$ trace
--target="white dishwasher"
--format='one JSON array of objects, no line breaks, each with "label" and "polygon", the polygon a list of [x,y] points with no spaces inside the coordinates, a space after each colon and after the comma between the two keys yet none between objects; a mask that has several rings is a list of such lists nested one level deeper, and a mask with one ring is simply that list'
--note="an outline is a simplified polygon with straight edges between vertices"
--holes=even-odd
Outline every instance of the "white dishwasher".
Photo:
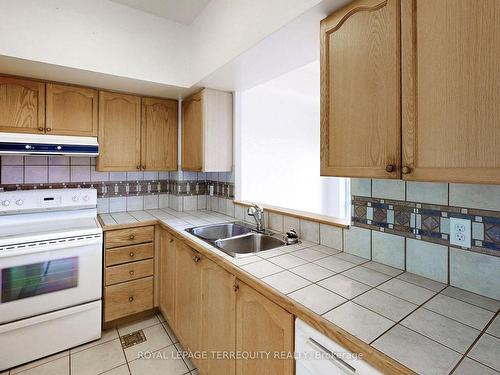
[{"label": "white dishwasher", "polygon": [[384,374],[364,361],[357,355],[350,352],[332,340],[299,319],[295,320],[295,342],[296,364],[296,375],[342,375],[346,374],[377,375]]}]

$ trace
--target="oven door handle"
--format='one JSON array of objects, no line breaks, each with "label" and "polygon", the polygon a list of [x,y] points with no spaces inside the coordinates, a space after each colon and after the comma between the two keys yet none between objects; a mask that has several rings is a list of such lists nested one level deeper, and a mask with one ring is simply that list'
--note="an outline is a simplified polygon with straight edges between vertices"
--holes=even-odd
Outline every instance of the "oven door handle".
[{"label": "oven door handle", "polygon": [[63,239],[42,241],[21,247],[20,246],[4,249],[0,248],[0,258],[10,257],[14,256],[34,254],[36,253],[69,249],[77,247],[87,246],[97,244],[102,246],[102,235],[95,235],[88,238],[76,239]]},{"label": "oven door handle", "polygon": [[350,365],[341,358],[335,353],[331,351],[325,347],[317,341],[310,337],[309,336],[307,343],[321,352],[328,355],[329,361],[346,374],[356,374],[356,369]]}]

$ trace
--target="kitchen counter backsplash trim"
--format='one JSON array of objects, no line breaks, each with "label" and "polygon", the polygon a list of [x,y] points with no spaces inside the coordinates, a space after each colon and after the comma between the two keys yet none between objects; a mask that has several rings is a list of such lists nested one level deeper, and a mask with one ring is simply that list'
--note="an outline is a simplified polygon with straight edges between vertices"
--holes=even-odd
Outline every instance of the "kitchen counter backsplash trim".
[{"label": "kitchen counter backsplash trim", "polygon": [[359,227],[439,244],[449,246],[450,224],[450,218],[462,218],[470,220],[472,224],[472,249],[463,248],[461,249],[500,257],[500,212],[477,209],[413,202],[357,196],[352,196],[352,225]]}]

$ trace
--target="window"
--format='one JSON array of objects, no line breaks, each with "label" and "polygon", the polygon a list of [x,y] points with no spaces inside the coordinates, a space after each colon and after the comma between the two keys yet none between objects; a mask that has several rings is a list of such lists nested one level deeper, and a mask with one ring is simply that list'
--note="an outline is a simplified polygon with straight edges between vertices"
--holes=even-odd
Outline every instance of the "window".
[{"label": "window", "polygon": [[251,89],[239,92],[237,96],[238,126],[240,151],[236,159],[240,169],[238,181],[237,198],[292,209],[347,219],[350,215],[349,188],[349,179],[320,176],[320,131],[319,62],[316,61]]}]

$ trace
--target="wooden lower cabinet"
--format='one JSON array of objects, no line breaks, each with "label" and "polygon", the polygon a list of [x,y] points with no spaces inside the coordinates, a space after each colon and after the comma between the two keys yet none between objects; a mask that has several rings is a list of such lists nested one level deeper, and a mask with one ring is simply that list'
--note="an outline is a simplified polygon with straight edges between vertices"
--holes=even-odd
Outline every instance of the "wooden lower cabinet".
[{"label": "wooden lower cabinet", "polygon": [[294,358],[282,359],[273,359],[274,353],[293,353],[294,347],[294,316],[247,285],[238,280],[238,290],[236,300],[236,351],[241,352],[262,352],[271,353],[270,359],[242,360],[236,361],[236,375],[294,375]]},{"label": "wooden lower cabinet", "polygon": [[163,230],[161,234],[160,263],[160,279],[159,281],[160,285],[159,308],[168,323],[173,327],[175,322],[175,295],[176,287],[175,283],[176,273],[176,265],[175,261],[176,257],[175,240],[173,236],[167,231]]},{"label": "wooden lower cabinet", "polygon": [[114,285],[105,288],[105,311],[104,318],[105,322],[113,321],[113,320],[121,318],[153,308],[153,277],[148,277],[142,279]]}]

